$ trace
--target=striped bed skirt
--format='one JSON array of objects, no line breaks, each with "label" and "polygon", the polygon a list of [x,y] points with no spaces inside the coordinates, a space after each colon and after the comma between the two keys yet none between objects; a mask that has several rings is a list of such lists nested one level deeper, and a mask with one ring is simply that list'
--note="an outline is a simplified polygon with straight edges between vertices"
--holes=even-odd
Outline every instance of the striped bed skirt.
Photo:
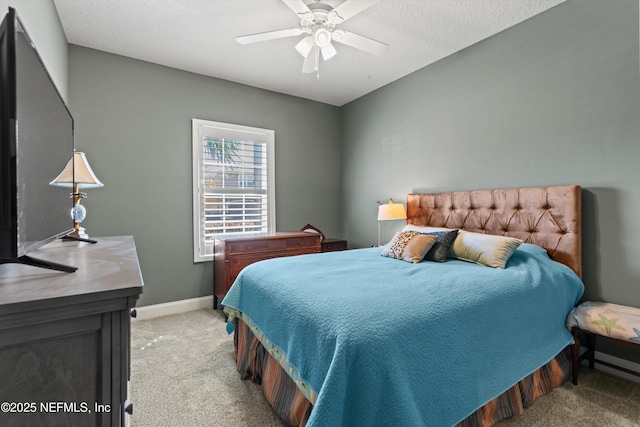
[{"label": "striped bed skirt", "polygon": [[[239,319],[235,319],[234,347],[236,366],[243,380],[249,379],[261,385],[266,399],[280,419],[290,426],[295,427],[305,426],[313,407],[278,363],[266,350],[245,323]],[[550,392],[563,384],[569,379],[571,371],[570,345],[547,364],[530,375],[524,378],[505,392],[483,406],[457,425],[457,427],[488,427],[500,421],[523,413],[526,408],[532,405],[537,398]]]}]

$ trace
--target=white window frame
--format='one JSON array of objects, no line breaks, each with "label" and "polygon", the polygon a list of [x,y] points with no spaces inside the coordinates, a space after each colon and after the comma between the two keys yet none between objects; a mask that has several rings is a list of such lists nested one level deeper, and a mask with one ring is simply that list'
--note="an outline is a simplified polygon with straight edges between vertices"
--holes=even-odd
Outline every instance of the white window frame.
[{"label": "white window frame", "polygon": [[[213,261],[213,240],[206,241],[204,237],[205,233],[204,179],[202,177],[202,170],[204,166],[204,150],[203,143],[205,135],[238,140],[242,141],[261,142],[266,143],[267,167],[267,189],[266,193],[267,209],[267,233],[275,232],[275,131],[272,130],[205,120],[193,118],[192,122],[193,184],[193,234],[194,262]],[[219,233],[224,236],[248,234],[241,232]],[[248,188],[248,192],[252,189]]]}]

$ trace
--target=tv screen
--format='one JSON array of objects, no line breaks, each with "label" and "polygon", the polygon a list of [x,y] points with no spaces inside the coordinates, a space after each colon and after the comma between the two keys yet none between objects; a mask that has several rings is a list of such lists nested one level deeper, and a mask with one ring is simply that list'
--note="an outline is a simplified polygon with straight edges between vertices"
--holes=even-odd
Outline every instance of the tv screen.
[{"label": "tv screen", "polygon": [[2,99],[0,157],[0,175],[2,180],[0,191],[0,259],[8,260],[21,258],[31,251],[59,237],[69,233],[73,228],[73,221],[70,213],[73,205],[69,189],[49,185],[58,175],[73,156],[74,146],[73,119],[30,38],[14,11],[11,7],[0,28],[0,72]]}]

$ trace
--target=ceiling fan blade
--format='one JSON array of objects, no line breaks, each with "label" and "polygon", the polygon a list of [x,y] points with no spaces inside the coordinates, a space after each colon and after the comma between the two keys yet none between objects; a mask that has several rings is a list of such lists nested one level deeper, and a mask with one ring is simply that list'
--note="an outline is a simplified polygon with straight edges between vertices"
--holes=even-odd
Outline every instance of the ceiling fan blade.
[{"label": "ceiling fan blade", "polygon": [[282,38],[301,35],[302,31],[298,28],[293,28],[291,29],[286,29],[260,33],[236,37],[236,41],[241,44],[247,44]]},{"label": "ceiling fan blade", "polygon": [[311,12],[307,5],[301,0],[282,0],[291,10],[302,18],[302,14],[303,15],[307,13],[311,13]]},{"label": "ceiling fan blade", "polygon": [[320,48],[316,46],[314,46],[309,54],[305,59],[303,63],[302,72],[305,73],[311,73],[317,71],[319,66],[319,62]]},{"label": "ceiling fan blade", "polygon": [[330,59],[337,54],[337,51],[334,46],[330,43],[329,44],[320,48],[321,49],[322,57],[325,61]]},{"label": "ceiling fan blade", "polygon": [[378,56],[384,54],[387,50],[389,46],[387,44],[350,32],[343,30],[336,30],[331,34],[334,41],[350,46],[355,48]]},{"label": "ceiling fan blade", "polygon": [[370,7],[379,2],[381,0],[347,0],[329,12],[328,17],[327,17],[329,21],[335,24],[341,23]]}]

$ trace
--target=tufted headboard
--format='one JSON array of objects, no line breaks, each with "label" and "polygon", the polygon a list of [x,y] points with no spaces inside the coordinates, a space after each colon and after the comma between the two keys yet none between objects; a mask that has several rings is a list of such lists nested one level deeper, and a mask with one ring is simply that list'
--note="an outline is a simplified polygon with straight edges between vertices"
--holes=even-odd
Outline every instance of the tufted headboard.
[{"label": "tufted headboard", "polygon": [[568,266],[580,277],[582,272],[581,243],[581,186],[555,186],[551,187],[466,191],[428,194],[409,194],[407,200],[407,224],[460,229],[468,231],[515,237],[544,248],[552,259]]}]

